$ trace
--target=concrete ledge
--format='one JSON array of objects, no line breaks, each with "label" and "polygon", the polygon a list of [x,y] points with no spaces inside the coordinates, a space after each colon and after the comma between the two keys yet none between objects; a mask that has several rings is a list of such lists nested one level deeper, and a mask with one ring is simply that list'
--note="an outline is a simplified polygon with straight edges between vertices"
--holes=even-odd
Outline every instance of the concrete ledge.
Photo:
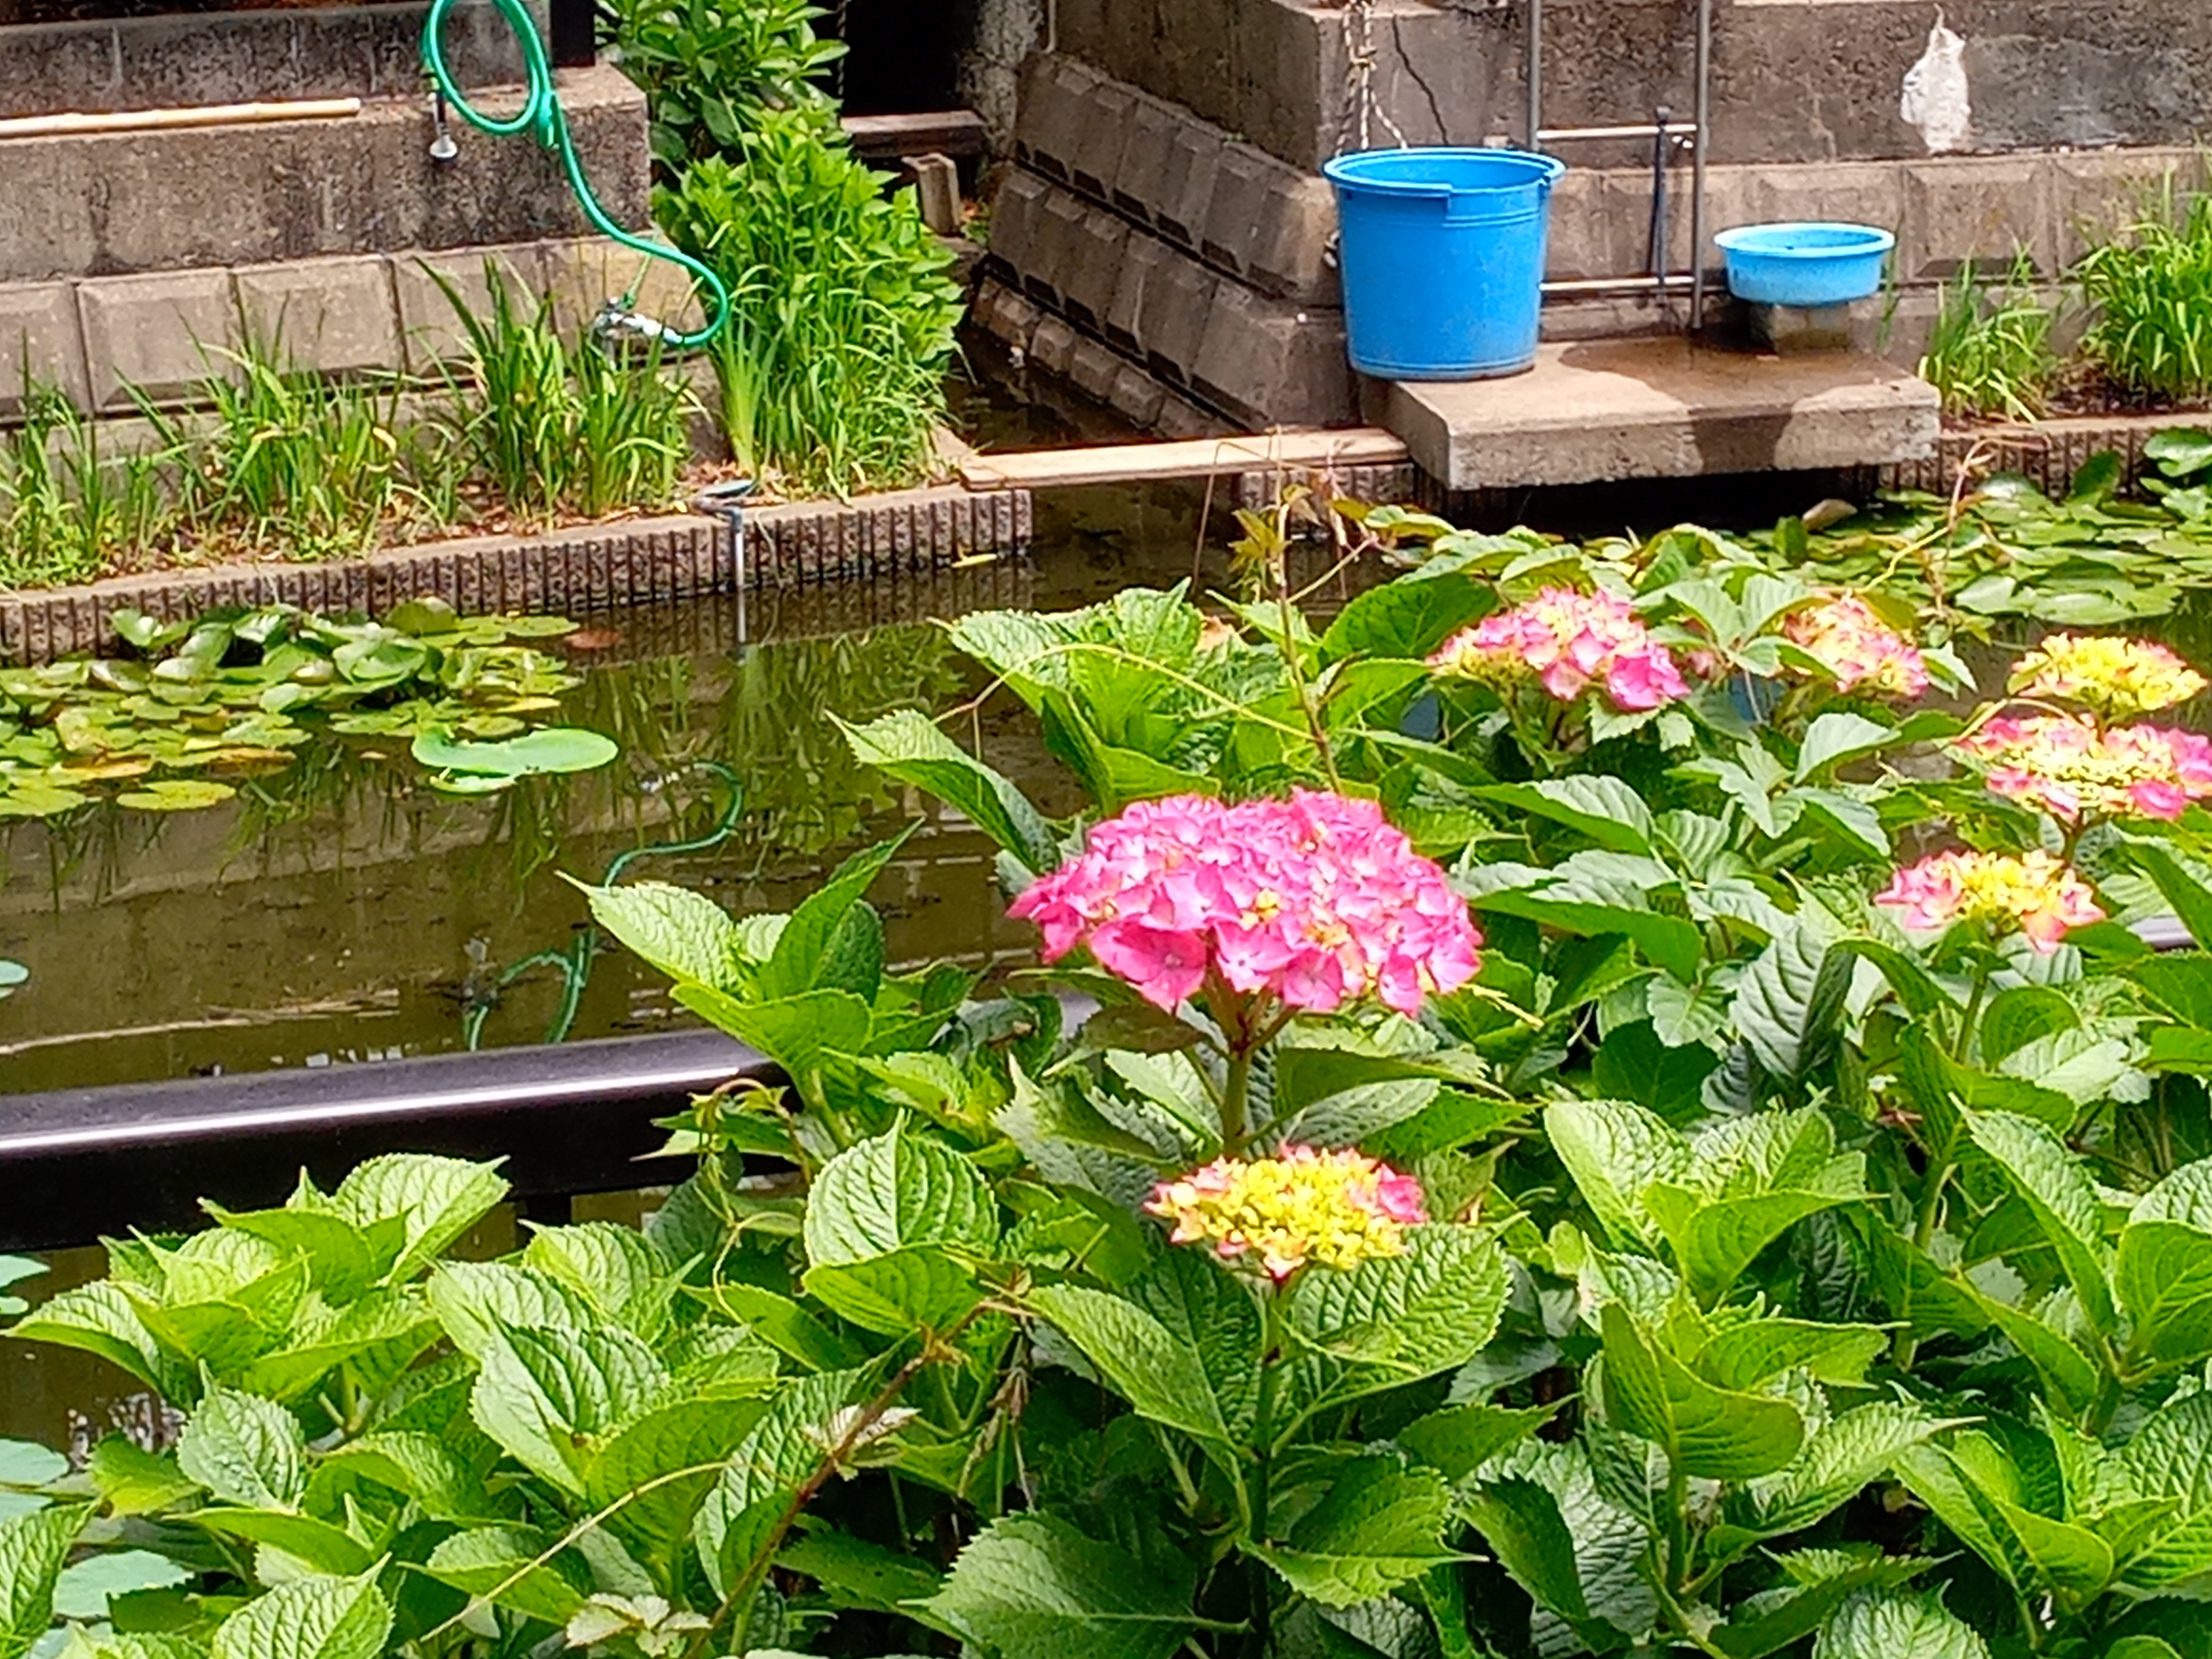
[{"label": "concrete ledge", "polygon": [[[108,647],[112,612],[130,606],[164,618],[185,618],[215,606],[287,603],[324,612],[380,614],[413,597],[438,596],[464,613],[584,611],[697,598],[736,587],[720,521],[687,514],[580,526],[534,537],[483,537],[395,550],[365,559],[318,565],[270,564],[152,572],[65,588],[0,594],[0,659],[33,662]],[[747,516],[747,577],[756,588],[902,576],[937,570],[969,555],[1020,549],[1032,534],[1033,497],[1021,489],[973,495],[954,485],[834,502],[768,507]]]},{"label": "concrete ledge", "polygon": [[[354,118],[0,141],[0,283],[264,264],[328,255],[446,248],[584,234],[590,229],[553,155],[526,137],[495,138],[454,123],[459,159],[441,166],[427,155],[433,131],[426,101],[415,96],[369,103]],[[646,107],[642,93],[613,68],[562,72],[559,90],[583,167],[608,214],[627,228],[650,223]],[[519,94],[488,94],[482,101],[497,113],[513,109]]]},{"label": "concrete ledge", "polygon": [[1379,387],[1380,422],[1405,440],[1417,464],[1449,490],[1878,465],[1912,459],[1933,453],[1940,428],[1935,389],[1881,361],[1855,353],[1781,358],[1709,351],[1672,338],[1544,345],[1533,371],[1502,380],[1458,382],[1393,382]]}]

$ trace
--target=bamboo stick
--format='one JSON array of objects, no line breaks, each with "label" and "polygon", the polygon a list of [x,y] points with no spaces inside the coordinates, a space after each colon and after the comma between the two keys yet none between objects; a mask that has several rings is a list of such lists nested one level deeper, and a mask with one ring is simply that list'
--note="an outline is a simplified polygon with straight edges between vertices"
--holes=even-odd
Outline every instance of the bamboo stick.
[{"label": "bamboo stick", "polygon": [[0,140],[151,131],[192,129],[222,125],[350,118],[359,113],[363,105],[360,98],[262,102],[102,112],[77,112],[0,119]]}]

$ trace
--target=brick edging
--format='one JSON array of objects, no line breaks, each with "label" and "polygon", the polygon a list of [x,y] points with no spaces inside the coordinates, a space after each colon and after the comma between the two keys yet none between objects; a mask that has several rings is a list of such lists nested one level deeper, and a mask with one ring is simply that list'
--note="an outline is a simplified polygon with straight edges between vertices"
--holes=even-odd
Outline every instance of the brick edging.
[{"label": "brick edging", "polygon": [[2021,474],[2047,495],[2063,499],[2080,467],[2098,452],[2112,451],[2121,457],[2125,477],[2131,482],[2143,468],[2143,445],[2159,432],[2181,428],[2212,430],[2212,411],[2136,415],[2103,415],[2055,418],[2028,426],[1978,426],[1944,429],[1934,456],[1888,465],[1879,469],[1880,487],[1947,494],[1954,487],[1959,469],[1978,447],[1985,447],[1991,470]]},{"label": "brick edging", "polygon": [[[700,598],[735,587],[720,521],[687,514],[579,526],[537,536],[474,538],[392,550],[354,561],[183,568],[113,578],[77,586],[0,593],[0,661],[35,663],[104,647],[110,641],[108,617],[127,606],[164,618],[186,617],[217,606],[286,603],[326,613],[381,613],[412,597],[439,597],[465,614],[509,611],[576,613],[640,604]],[[1006,550],[1026,544],[1033,526],[1033,497],[1023,489],[976,494],[951,484],[858,498],[850,502],[802,502],[763,507],[747,514],[746,559],[750,586],[784,586],[891,578],[939,568],[970,554]]]}]

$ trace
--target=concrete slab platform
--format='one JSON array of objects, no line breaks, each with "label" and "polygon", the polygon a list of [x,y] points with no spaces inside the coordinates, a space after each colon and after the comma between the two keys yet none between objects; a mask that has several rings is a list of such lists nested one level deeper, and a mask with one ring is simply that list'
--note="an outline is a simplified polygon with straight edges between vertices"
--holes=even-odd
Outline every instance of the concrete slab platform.
[{"label": "concrete slab platform", "polygon": [[1380,423],[1402,438],[1420,468],[1449,489],[1570,484],[1621,479],[1832,468],[1909,460],[1932,453],[1940,429],[1938,394],[1918,378],[1873,356],[1853,351],[1778,356],[1706,349],[1672,337],[1558,343],[1541,346],[1534,369],[1507,379],[1457,382],[1390,382],[1377,387]]}]

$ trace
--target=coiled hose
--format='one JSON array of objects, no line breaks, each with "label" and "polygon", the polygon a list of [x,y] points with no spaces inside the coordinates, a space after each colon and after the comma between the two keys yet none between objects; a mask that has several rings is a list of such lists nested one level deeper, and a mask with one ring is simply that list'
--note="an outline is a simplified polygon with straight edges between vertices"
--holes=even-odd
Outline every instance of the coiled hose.
[{"label": "coiled hose", "polygon": [[526,94],[522,107],[509,118],[493,118],[471,105],[456,83],[447,63],[441,40],[442,27],[456,0],[432,0],[422,35],[422,56],[426,72],[441,98],[473,127],[495,137],[528,134],[558,156],[570,189],[595,230],[636,252],[680,265],[713,301],[701,328],[687,333],[638,316],[635,311],[636,283],[604,312],[597,327],[603,331],[626,331],[655,337],[672,349],[692,349],[705,346],[724,330],[731,307],[728,288],[720,276],[702,262],[665,243],[641,237],[618,226],[599,204],[584,173],[557,95],[554,72],[548,54],[524,0],[490,0],[494,9],[514,33],[525,61]]}]

